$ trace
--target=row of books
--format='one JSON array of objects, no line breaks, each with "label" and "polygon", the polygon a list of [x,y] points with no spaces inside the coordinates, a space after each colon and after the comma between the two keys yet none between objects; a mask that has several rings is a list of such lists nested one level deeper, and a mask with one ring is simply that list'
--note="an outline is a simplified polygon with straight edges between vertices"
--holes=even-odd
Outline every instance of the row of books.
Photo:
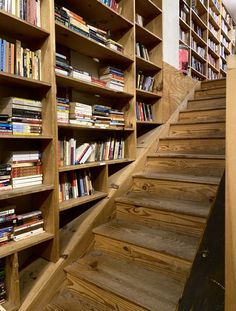
[{"label": "row of books", "polygon": [[183,21],[184,20],[187,24],[189,16],[189,12],[190,12],[188,7],[182,0],[180,3],[180,8],[179,15],[180,13],[180,17]]},{"label": "row of books", "polygon": [[203,30],[200,26],[195,23],[196,22],[191,21],[191,27],[197,34],[199,36],[203,39]]},{"label": "row of books", "polygon": [[211,33],[217,38],[218,36],[218,32],[209,20],[208,26]]},{"label": "row of books", "polygon": [[5,11],[14,15],[36,26],[40,27],[41,25],[41,16],[40,12],[41,0],[1,0],[0,3],[0,10],[5,10]]},{"label": "row of books", "polygon": [[229,31],[228,27],[222,18],[221,23],[221,29],[226,33],[224,34],[228,35],[228,31]]},{"label": "row of books", "polygon": [[208,39],[208,45],[214,52],[218,54],[219,52],[219,44],[214,42],[214,41],[209,38]]},{"label": "row of books", "polygon": [[139,89],[151,92],[153,92],[154,85],[154,81],[155,81],[154,77],[144,75],[142,72],[138,72],[137,74],[136,83],[136,87]]},{"label": "row of books", "polygon": [[42,165],[41,158],[41,153],[38,151],[13,151],[7,158],[6,163],[0,165],[0,191],[9,190],[23,187],[39,185],[43,183]]},{"label": "row of books", "polygon": [[69,100],[65,98],[61,98],[57,97],[57,117],[58,123],[83,125],[88,126],[100,127],[104,128],[111,127],[118,127],[123,128],[125,125],[125,121],[124,112],[116,109],[111,109],[113,108],[109,106],[99,105],[93,105],[93,106],[77,102],[69,102]]},{"label": "row of books", "polygon": [[10,134],[17,135],[31,135],[29,136],[41,135],[42,131],[42,105],[41,101],[32,100],[14,97],[8,97],[0,99],[0,134],[3,135],[5,134],[10,135]]},{"label": "row of books", "polygon": [[6,283],[5,284],[6,270],[6,259],[4,258],[0,258],[0,304],[6,303],[5,302],[7,294]]},{"label": "row of books", "polygon": [[229,48],[229,44],[230,44],[228,40],[221,34],[220,39],[221,44],[225,47],[228,48]]},{"label": "row of books", "polygon": [[56,6],[55,9],[55,19],[59,22],[70,28],[75,31],[93,40],[102,45],[106,46],[119,52],[123,53],[124,51],[123,45],[120,44],[114,40],[111,39],[108,31],[95,27],[87,23],[80,15],[76,14],[73,12],[64,7]]},{"label": "row of books", "polygon": [[153,123],[154,119],[152,110],[152,106],[151,104],[147,104],[143,102],[136,102],[136,117],[138,121],[152,121]]},{"label": "row of books", "polygon": [[220,68],[224,71],[226,72],[227,70],[227,63],[225,63],[220,57]]},{"label": "row of books", "polygon": [[149,55],[148,50],[142,43],[138,42],[136,44],[136,55],[145,59],[145,60],[149,60]]},{"label": "row of books", "polygon": [[44,222],[42,214],[42,211],[37,210],[22,214],[16,216],[15,210],[15,206],[9,206],[4,208],[0,212],[0,245],[5,244],[12,240],[17,241],[21,240],[28,237],[44,232],[44,227],[43,229]]},{"label": "row of books", "polygon": [[232,22],[232,19],[230,15],[226,10],[224,6],[222,6],[222,12],[221,13],[223,17],[230,26]]},{"label": "row of books", "polygon": [[59,162],[59,166],[75,165],[94,162],[105,161],[111,160],[124,159],[125,155],[125,143],[123,138],[110,137],[106,140],[97,140],[96,142],[86,143],[81,144],[77,140],[73,138],[60,140],[58,144]]},{"label": "row of books", "polygon": [[71,76],[76,79],[82,80],[86,82],[96,84],[102,87],[106,87],[116,91],[124,92],[124,86],[125,76],[123,71],[117,68],[111,66],[107,66],[99,70],[98,75],[99,73],[99,78],[92,75],[88,72],[80,70],[71,66],[70,65],[68,60],[66,56],[62,54],[56,53],[56,67],[55,69],[56,73],[67,76]]},{"label": "row of books", "polygon": [[205,65],[206,64],[202,63],[196,59],[196,58],[192,56],[191,61],[192,68],[193,68],[202,74],[205,75]]},{"label": "row of books", "polygon": [[220,78],[218,73],[215,72],[212,68],[208,67],[208,79],[212,80]]},{"label": "row of books", "polygon": [[216,23],[219,25],[220,21],[220,15],[217,15],[210,6],[209,9],[209,13]]},{"label": "row of books", "polygon": [[7,73],[20,75],[20,76],[34,79],[39,80],[41,79],[41,50],[33,51],[27,48],[23,48],[21,45],[21,41],[17,40],[13,43],[1,38],[0,39],[0,70]]},{"label": "row of books", "polygon": [[190,37],[189,32],[187,32],[183,30],[180,28],[179,31],[180,40],[181,40],[188,45],[189,45],[189,39]]},{"label": "row of books", "polygon": [[122,8],[120,1],[119,3],[115,0],[100,0],[100,2],[101,2],[109,7],[118,13],[121,14]]},{"label": "row of books", "polygon": [[206,52],[205,48],[201,47],[196,41],[194,41],[193,37],[191,41],[191,46],[196,52],[197,53],[204,58],[206,57]]},{"label": "row of books", "polygon": [[59,202],[68,201],[66,200],[75,199],[81,197],[92,195],[95,193],[93,183],[91,178],[91,174],[90,170],[84,170],[79,172],[75,171],[68,172],[62,173],[60,174],[59,195]]},{"label": "row of books", "polygon": [[217,67],[217,60],[210,54],[208,54],[208,60],[209,62],[212,66]]}]

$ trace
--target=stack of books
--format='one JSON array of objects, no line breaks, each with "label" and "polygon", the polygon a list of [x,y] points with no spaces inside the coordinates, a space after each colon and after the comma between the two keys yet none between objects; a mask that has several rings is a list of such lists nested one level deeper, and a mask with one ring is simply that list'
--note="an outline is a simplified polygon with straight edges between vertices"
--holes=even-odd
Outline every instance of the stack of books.
[{"label": "stack of books", "polygon": [[122,45],[115,41],[111,39],[107,39],[107,44],[106,42],[107,47],[108,47],[121,53],[124,53],[124,49],[123,45]]},{"label": "stack of books", "polygon": [[100,73],[100,78],[101,80],[106,82],[106,87],[119,91],[124,91],[124,73],[122,70],[109,66],[106,67],[101,69],[100,68],[99,75]]},{"label": "stack of books", "polygon": [[152,106],[151,104],[147,104],[143,102],[136,102],[136,116],[138,121],[154,121],[152,110]]},{"label": "stack of books", "polygon": [[40,4],[40,0],[23,1],[9,0],[3,0],[1,1],[0,2],[0,9],[4,10],[36,26],[40,27],[41,25]]},{"label": "stack of books", "polygon": [[62,75],[69,76],[71,72],[72,68],[69,64],[69,61],[68,61],[66,56],[60,53],[56,53],[56,65],[55,72]]},{"label": "stack of books", "polygon": [[92,80],[91,76],[88,72],[80,70],[76,68],[73,68],[71,74],[73,78],[85,81],[86,82],[90,82],[88,83],[92,82]]},{"label": "stack of books", "polygon": [[9,115],[10,114],[4,114],[0,113],[0,135],[4,135],[5,134],[7,135],[12,134],[12,128],[11,119]]},{"label": "stack of books", "polygon": [[138,42],[136,44],[136,55],[149,61],[149,56],[147,48],[146,48],[142,43]]},{"label": "stack of books", "polygon": [[0,191],[9,190],[13,189],[12,188],[11,181],[11,173],[12,169],[10,164],[0,164]]},{"label": "stack of books", "polygon": [[5,114],[11,116],[12,126],[12,131],[13,135],[27,135],[32,136],[30,135],[36,136],[42,134],[42,104],[40,101],[25,99],[14,97],[9,97],[0,99],[0,111]]},{"label": "stack of books", "polygon": [[14,232],[13,237],[14,241],[18,241],[44,232],[44,221],[42,216],[42,212],[38,210],[34,211],[19,215],[16,216],[17,225],[15,226],[14,227]]},{"label": "stack of books", "polygon": [[69,112],[70,122],[71,124],[86,125],[93,125],[92,114],[92,106],[86,104],[75,102],[71,102],[70,105]]},{"label": "stack of books", "polygon": [[13,239],[13,228],[16,223],[15,207],[13,206],[8,206],[1,209],[0,214],[0,245],[6,244],[7,243],[11,240]]},{"label": "stack of books", "polygon": [[20,41],[16,40],[15,44],[11,43],[4,39],[0,38],[0,70],[7,73],[21,75],[19,76],[40,80],[41,78],[41,50],[33,51],[27,48],[23,48]]},{"label": "stack of books", "polygon": [[7,291],[6,292],[5,277],[5,258],[1,258],[0,261],[0,304],[1,304],[5,303],[6,299],[6,295]]},{"label": "stack of books", "polygon": [[[84,36],[88,37],[91,39],[104,46],[108,46],[110,48],[120,52],[123,53],[124,50],[123,45],[120,44],[114,40],[110,39],[107,31],[86,23],[86,21],[79,15],[71,11],[64,7],[55,6],[55,19],[59,22],[77,32]],[[114,0],[111,1],[114,2]]]},{"label": "stack of books", "polygon": [[141,26],[142,28],[144,25],[144,19],[142,15],[141,17],[141,15],[136,13],[135,19],[137,24]]},{"label": "stack of books", "polygon": [[150,92],[153,92],[154,84],[154,77],[149,76],[145,76],[142,72],[138,72],[136,82],[136,87],[139,89]]},{"label": "stack of books", "polygon": [[94,105],[92,109],[93,109],[92,111],[94,123],[94,126],[105,127],[109,127],[111,122],[110,113],[111,107],[107,106],[99,105]]},{"label": "stack of books", "polygon": [[60,176],[59,202],[63,202],[64,201],[94,194],[94,190],[91,178],[91,173],[88,169],[83,171],[79,171],[79,172],[74,171],[67,173],[61,173]]},{"label": "stack of books", "polygon": [[58,123],[63,123],[68,124],[69,122],[69,107],[70,107],[69,103],[69,99],[65,98],[57,97],[57,119]]},{"label": "stack of books", "polygon": [[11,163],[12,169],[12,185],[13,189],[22,187],[39,185],[43,183],[43,178],[41,158],[41,153],[38,151],[15,151],[10,154],[8,163]]},{"label": "stack of books", "polygon": [[116,2],[116,0],[100,0],[100,2],[101,2],[109,7],[120,14],[121,14],[122,8],[120,3]]},{"label": "stack of books", "polygon": [[125,112],[114,109],[111,109],[110,112],[110,116],[111,120],[110,122],[110,126],[120,127],[124,127],[125,125],[125,120],[124,113]]}]

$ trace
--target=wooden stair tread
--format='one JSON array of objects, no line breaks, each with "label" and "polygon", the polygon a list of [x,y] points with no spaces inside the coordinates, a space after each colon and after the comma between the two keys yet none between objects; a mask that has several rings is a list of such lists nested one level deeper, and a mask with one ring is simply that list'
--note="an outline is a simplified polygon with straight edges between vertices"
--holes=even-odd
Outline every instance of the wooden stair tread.
[{"label": "wooden stair tread", "polygon": [[184,215],[194,216],[196,217],[207,218],[210,210],[210,205],[202,202],[191,201],[185,200],[178,200],[167,198],[162,198],[154,194],[146,193],[131,192],[123,196],[116,198],[116,202],[120,203],[133,205],[139,207],[149,208],[172,213],[178,213]]},{"label": "wooden stair tread", "polygon": [[[225,98],[226,100],[226,96],[224,95],[220,96],[220,95],[217,97],[213,97],[208,99],[212,100],[216,101],[214,100]],[[189,102],[202,101],[206,100],[202,98],[195,98],[197,99],[191,99],[187,101]]]},{"label": "wooden stair tread", "polygon": [[186,136],[176,137],[168,136],[164,138],[159,139],[161,140],[159,141],[168,140],[196,140],[201,139],[206,140],[217,139],[219,139],[217,138],[222,139],[222,136],[207,137],[205,136],[197,136],[189,137],[191,136]]},{"label": "wooden stair tread", "polygon": [[133,177],[138,178],[165,180],[178,181],[188,182],[193,183],[197,183],[213,185],[218,185],[220,181],[220,178],[218,177],[203,176],[199,176],[184,174],[164,173],[158,173],[144,172],[144,171],[139,173],[133,174]]},{"label": "wooden stair tread", "polygon": [[224,107],[219,107],[211,108],[205,107],[207,108],[194,108],[196,109],[191,108],[187,108],[183,110],[180,111],[180,113],[184,113],[195,112],[209,111],[224,110],[225,112],[226,108]]},{"label": "wooden stair tread", "polygon": [[178,280],[178,281],[158,271],[154,271],[147,269],[131,260],[116,257],[101,251],[93,251],[64,270],[75,277],[96,285],[108,292],[113,293],[120,297],[137,305],[147,310],[174,311],[183,291],[184,284]]},{"label": "wooden stair tread", "polygon": [[171,126],[180,125],[188,125],[203,124],[218,124],[220,123],[221,124],[226,122],[223,120],[215,120],[203,121],[199,121],[195,120],[197,121],[179,121],[175,123],[171,123]]},{"label": "wooden stair tread", "polygon": [[197,249],[198,243],[198,238],[178,233],[173,232],[168,230],[162,229],[157,225],[144,224],[136,223],[119,219],[115,219],[94,229],[93,232],[96,234],[102,235],[116,240],[128,243],[151,250],[161,253],[165,254],[191,262],[194,258]]},{"label": "wooden stair tread", "polygon": [[212,160],[210,159],[219,160],[223,160],[225,159],[225,155],[209,154],[192,154],[182,153],[166,152],[162,152],[160,153],[156,153],[148,155],[147,158],[166,158],[164,157],[173,158],[180,158],[197,159],[205,159]]}]

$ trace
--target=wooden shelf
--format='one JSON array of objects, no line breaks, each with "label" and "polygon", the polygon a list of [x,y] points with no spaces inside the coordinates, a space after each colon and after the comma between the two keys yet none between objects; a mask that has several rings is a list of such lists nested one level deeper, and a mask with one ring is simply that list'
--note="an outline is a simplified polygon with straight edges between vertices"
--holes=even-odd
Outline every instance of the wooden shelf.
[{"label": "wooden shelf", "polygon": [[179,43],[182,45],[184,45],[190,49],[190,48],[189,44],[185,43],[183,40],[179,39]]},{"label": "wooden shelf", "polygon": [[111,89],[102,87],[98,85],[81,80],[77,79],[67,76],[56,74],[56,81],[58,86],[65,87],[70,87],[78,90],[82,92],[86,92],[92,94],[99,94],[104,96],[121,98],[125,98],[129,99],[133,97],[133,94],[125,92],[116,91]]},{"label": "wooden shelf", "polygon": [[39,185],[35,186],[32,186],[19,188],[10,190],[6,190],[0,191],[0,200],[4,200],[21,196],[23,196],[31,194],[38,193],[46,191],[49,191],[54,189],[54,185]]},{"label": "wooden shelf", "polygon": [[143,43],[145,46],[149,46],[153,47],[162,42],[162,39],[150,31],[136,23],[135,25],[136,27],[136,41]]},{"label": "wooden shelf", "polygon": [[192,34],[193,38],[201,47],[205,47],[207,44],[204,40],[204,39],[199,36],[196,32],[192,30]]},{"label": "wooden shelf", "polygon": [[34,43],[34,45],[37,40],[44,40],[49,36],[49,32],[45,30],[42,28],[36,26],[21,19],[16,16],[6,12],[7,11],[1,10],[0,11],[0,33],[3,34],[7,34],[16,38],[20,40],[24,39],[23,40],[28,43]]},{"label": "wooden shelf", "polygon": [[231,26],[224,17],[222,14],[221,17],[224,21],[229,31],[230,30],[233,28]]},{"label": "wooden shelf", "polygon": [[[79,14],[81,16],[87,21],[92,22],[98,27],[105,29],[109,29],[113,32],[121,31],[127,30],[133,27],[133,23],[129,20],[120,14],[101,2],[97,0],[87,0],[85,1],[71,0],[67,2],[67,7],[72,11]],[[95,21],[94,16],[94,12],[99,12],[99,13]]]},{"label": "wooden shelf", "polygon": [[7,301],[3,304],[1,305],[6,309],[4,310],[11,311],[17,311],[19,308],[19,306],[17,306],[12,303],[8,301]]},{"label": "wooden shelf", "polygon": [[70,171],[83,169],[95,167],[109,165],[119,164],[122,163],[126,163],[134,161],[134,159],[130,159],[126,158],[124,159],[110,160],[94,162],[84,163],[86,164],[71,165],[67,166],[59,167],[59,172],[65,172]]},{"label": "wooden shelf", "polygon": [[201,16],[207,13],[207,7],[200,1],[196,1],[196,4],[198,11],[199,16]]},{"label": "wooden shelf", "polygon": [[155,73],[161,70],[161,68],[157,65],[150,61],[146,60],[145,59],[138,56],[136,56],[136,68],[138,68],[140,70],[144,71],[151,72]]},{"label": "wooden shelf", "polygon": [[3,72],[0,72],[0,83],[5,86],[12,87],[19,87],[17,88],[25,87],[33,89],[42,89],[46,91],[51,87],[51,84],[47,82],[37,80],[29,78],[22,77],[20,76],[7,73]]},{"label": "wooden shelf", "polygon": [[226,63],[227,63],[227,60],[222,56],[220,56],[223,62]]},{"label": "wooden shelf", "polygon": [[63,129],[80,129],[87,130],[110,131],[128,132],[131,132],[135,130],[133,128],[125,127],[121,128],[115,127],[108,127],[96,126],[92,125],[90,126],[75,124],[62,124],[58,123],[58,127]]},{"label": "wooden shelf", "polygon": [[200,78],[205,79],[207,78],[205,75],[195,69],[196,68],[190,67],[192,72]]},{"label": "wooden shelf", "polygon": [[220,55],[215,52],[212,48],[208,46],[208,53],[210,53],[215,59],[219,59]]},{"label": "wooden shelf", "polygon": [[140,97],[148,99],[157,99],[161,98],[161,93],[159,94],[155,93],[142,90],[138,89],[136,89],[136,94],[139,98]]},{"label": "wooden shelf", "polygon": [[214,71],[217,73],[219,73],[219,69],[217,69],[214,65],[209,62],[208,63],[208,67],[209,67]]},{"label": "wooden shelf", "polygon": [[23,139],[32,140],[30,139],[37,140],[52,140],[53,138],[53,136],[41,135],[37,136],[29,135],[1,135],[0,133],[0,139]]},{"label": "wooden shelf", "polygon": [[190,31],[190,27],[184,20],[180,18],[179,20],[180,22],[180,26],[183,30]]},{"label": "wooden shelf", "polygon": [[214,27],[217,31],[220,29],[220,25],[216,22],[212,15],[209,13],[209,20]]},{"label": "wooden shelf", "polygon": [[107,195],[107,193],[96,191],[95,192],[93,195],[83,196],[85,197],[80,197],[75,199],[71,199],[66,201],[64,201],[59,204],[59,208],[60,212],[67,210],[80,205],[100,199],[105,198]]},{"label": "wooden shelf", "polygon": [[208,61],[203,57],[192,48],[191,50],[191,54],[197,59],[201,62],[204,63],[205,63]]},{"label": "wooden shelf", "polygon": [[206,30],[207,28],[207,26],[203,21],[197,14],[193,9],[192,12],[192,20],[203,29]]},{"label": "wooden shelf", "polygon": [[137,126],[141,126],[144,125],[142,126],[146,125],[144,126],[148,125],[152,126],[156,126],[160,125],[160,123],[153,121],[136,121]]},{"label": "wooden shelf", "polygon": [[220,42],[218,38],[213,34],[213,33],[209,28],[208,32],[209,34],[209,38],[217,44],[220,44]]},{"label": "wooden shelf", "polygon": [[102,45],[91,39],[63,25],[58,22],[55,23],[56,37],[56,42],[71,49],[93,58],[97,58],[100,60],[119,65],[123,67],[129,66],[135,60],[119,52]]},{"label": "wooden shelf", "polygon": [[11,241],[6,244],[1,246],[0,258],[2,258],[10,255],[16,252],[19,252],[25,249],[36,245],[46,241],[50,240],[54,238],[54,235],[50,233],[44,232],[45,233],[41,233],[34,236],[30,236],[22,240],[18,241]]},{"label": "wooden shelf", "polygon": [[213,1],[214,0],[209,0],[209,5],[212,9],[217,15],[220,15],[220,11],[219,10]]},{"label": "wooden shelf", "polygon": [[136,12],[140,12],[140,13],[145,19],[149,19],[149,20],[153,18],[162,13],[162,9],[157,6],[153,1],[149,0],[136,0]]},{"label": "wooden shelf", "polygon": [[221,68],[220,69],[220,73],[224,75],[228,74],[227,73],[226,71]]}]

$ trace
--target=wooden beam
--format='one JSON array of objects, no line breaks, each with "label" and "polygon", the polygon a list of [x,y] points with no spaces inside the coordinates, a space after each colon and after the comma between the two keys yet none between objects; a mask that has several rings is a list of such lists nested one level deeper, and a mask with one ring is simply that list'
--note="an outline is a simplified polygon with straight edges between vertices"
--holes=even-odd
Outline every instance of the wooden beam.
[{"label": "wooden beam", "polygon": [[226,134],[227,132],[226,141],[226,216],[225,220],[226,232],[225,243],[226,253],[225,288],[225,310],[228,311],[236,310],[236,297],[235,293],[236,275],[236,193],[235,189],[236,181],[236,138],[235,134],[236,130],[236,125],[235,121],[236,115],[236,104],[235,100],[236,96],[236,55],[232,55],[228,57],[227,89],[226,98]]}]

